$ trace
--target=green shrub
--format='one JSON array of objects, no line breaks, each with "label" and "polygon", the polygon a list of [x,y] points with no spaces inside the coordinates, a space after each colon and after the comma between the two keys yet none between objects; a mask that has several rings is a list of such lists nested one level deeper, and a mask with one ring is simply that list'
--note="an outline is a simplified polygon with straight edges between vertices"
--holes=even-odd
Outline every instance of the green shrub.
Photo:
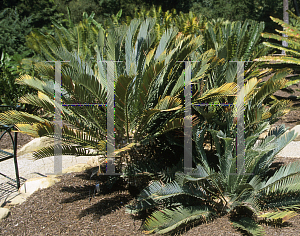
[{"label": "green shrub", "polygon": [[[15,83],[15,79],[17,79],[21,73],[25,73],[26,71],[22,69],[21,60],[30,54],[29,50],[20,55],[17,53],[10,57],[7,53],[2,53],[1,57],[0,66],[0,94],[1,104],[15,106],[20,103],[18,102],[19,98],[26,94],[34,92],[36,90],[23,85],[19,85]],[[25,107],[25,105],[23,105],[23,110]]]}]

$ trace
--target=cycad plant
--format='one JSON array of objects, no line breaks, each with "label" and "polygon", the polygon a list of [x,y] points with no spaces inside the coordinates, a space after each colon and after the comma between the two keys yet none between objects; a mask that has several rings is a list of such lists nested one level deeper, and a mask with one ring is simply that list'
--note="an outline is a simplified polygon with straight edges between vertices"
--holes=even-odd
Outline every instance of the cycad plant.
[{"label": "cycad plant", "polygon": [[[171,27],[177,27],[179,32],[185,36],[191,35],[196,36],[200,35],[201,31],[204,31],[207,20],[205,16],[198,14],[194,14],[191,10],[189,13],[185,13],[181,12],[177,13],[175,9],[173,9],[170,11],[163,12],[161,6],[155,7],[157,6],[152,6],[148,11],[144,8],[138,10],[136,7],[134,18],[129,17],[131,16],[126,16],[126,21],[120,22],[116,16],[112,16],[112,21],[114,25],[124,24],[129,25],[133,18],[138,19],[144,20],[149,17],[154,18],[156,22],[154,28],[154,29],[157,34],[156,42],[158,42],[165,31]],[[105,25],[113,25],[111,24],[109,18]]]},{"label": "cycad plant", "polygon": [[[263,31],[265,26],[264,22],[256,22],[252,20],[247,20],[243,23],[239,21],[235,22],[226,21],[219,19],[208,22],[200,15],[194,16],[192,12],[185,14],[181,13],[176,17],[174,16],[175,12],[170,13],[168,12],[163,13],[160,8],[152,8],[149,12],[141,11],[136,17],[144,17],[148,15],[155,17],[156,21],[156,26],[155,31],[160,32],[159,35],[172,24],[178,27],[180,34],[187,35],[202,35],[204,39],[204,43],[196,50],[200,55],[208,50],[214,49],[219,60],[212,61],[211,65],[211,69],[204,77],[193,83],[193,94],[197,93],[202,94],[212,89],[216,89],[225,83],[237,82],[237,61],[255,61],[254,59],[271,53],[271,48],[265,47],[262,43],[262,39],[260,35]],[[273,86],[271,80],[264,86],[265,92],[260,92],[261,98],[256,101],[256,105],[252,104],[253,111],[261,109],[262,104],[267,104],[271,106],[276,103],[277,110],[279,113],[275,116],[279,117],[288,112],[283,102],[280,107],[277,101],[273,96],[273,100],[266,96],[272,95],[270,91],[276,92],[279,89],[286,89],[289,85],[299,82],[296,80],[285,81],[285,86],[281,87],[281,83]],[[224,110],[222,107],[210,106],[205,107],[194,107],[195,114],[198,114],[199,122],[216,125],[215,129],[223,129],[218,125],[220,120],[225,121]],[[245,64],[245,82],[253,78],[260,79],[275,72],[273,69],[266,69],[266,64],[262,62],[250,62]],[[213,103],[225,103],[234,104],[234,97],[226,97],[226,99],[214,100],[212,99],[206,102]],[[278,81],[289,74],[281,70],[282,73],[278,73],[273,79]],[[272,120],[269,120],[272,124],[277,121],[272,112]],[[259,121],[259,116],[252,112],[251,115],[256,115],[256,121]],[[260,87],[267,83],[260,81]],[[253,130],[256,124],[251,124]],[[274,105],[271,111],[274,111]]]},{"label": "cycad plant", "polygon": [[[279,68],[288,67],[293,69],[295,73],[299,72],[299,66],[300,62],[299,57],[299,47],[300,49],[299,41],[299,37],[300,29],[299,22],[300,18],[294,14],[290,11],[288,11],[291,18],[291,24],[287,24],[281,20],[270,16],[271,20],[283,27],[282,31],[275,29],[280,34],[263,33],[260,35],[264,38],[271,38],[279,41],[278,43],[274,43],[266,42],[262,43],[267,47],[275,49],[283,50],[287,53],[285,55],[269,56],[262,56],[254,60],[257,61],[268,61],[277,62],[271,66],[274,68]],[[284,88],[283,90],[293,94],[293,90],[286,88],[289,86],[300,82],[299,76],[295,75],[289,78],[289,82]],[[288,43],[288,47],[282,46],[281,41],[285,41]],[[288,35],[287,37],[283,37],[282,34]]]},{"label": "cycad plant", "polygon": [[267,137],[262,141],[254,144],[262,132],[270,127],[267,121],[260,124],[255,135],[250,136],[246,139],[245,162],[245,175],[242,169],[236,174],[236,158],[234,149],[233,138],[228,137],[222,131],[208,130],[213,133],[215,138],[223,142],[225,148],[223,153],[218,149],[219,162],[217,171],[212,167],[210,162],[206,159],[202,149],[203,136],[197,127],[194,131],[194,135],[198,152],[199,163],[189,175],[177,172],[174,181],[166,184],[159,181],[152,181],[139,195],[136,202],[127,206],[127,213],[134,214],[148,212],[148,216],[143,224],[144,233],[148,234],[153,233],[164,234],[174,232],[196,223],[205,222],[224,215],[229,214],[233,226],[245,231],[252,235],[263,235],[264,231],[261,225],[259,225],[260,221],[275,221],[279,223],[296,215],[295,210],[299,210],[300,196],[300,162],[287,165],[277,170],[273,176],[269,177],[266,174],[276,154],[286,145],[296,137],[294,131],[286,132],[283,125],[269,132]]},{"label": "cycad plant", "polygon": [[54,20],[52,23],[54,27],[55,31],[54,35],[48,34],[38,30],[33,30],[26,38],[26,42],[27,46],[35,52],[39,60],[58,60],[56,53],[57,47],[62,47],[69,51],[76,51],[80,56],[84,58],[88,55],[92,57],[96,56],[95,47],[99,43],[98,33],[100,29],[105,32],[101,24],[94,20],[94,12],[89,16],[85,11],[83,14],[83,21],[76,25],[74,25],[70,19],[69,27],[65,27]]},{"label": "cycad plant", "polygon": [[[286,220],[296,214],[293,210],[299,202],[299,167],[296,163],[280,169],[271,177],[271,166],[276,154],[298,135],[293,132],[286,132],[284,126],[277,127],[277,129],[270,131],[263,141],[258,140],[259,136],[264,132],[270,129],[270,122],[288,112],[292,101],[277,101],[269,108],[262,106],[263,101],[288,82],[285,78],[292,70],[283,69],[278,71],[262,86],[256,78],[251,78],[242,89],[245,103],[245,174],[242,169],[237,174],[236,131],[236,125],[233,120],[238,115],[239,109],[234,111],[221,114],[219,110],[203,115],[212,121],[208,124],[200,121],[193,128],[193,139],[195,146],[195,152],[193,159],[196,166],[191,175],[186,175],[178,171],[173,181],[165,184],[159,181],[154,181],[140,193],[136,203],[128,206],[128,213],[132,214],[146,212],[150,213],[143,226],[146,233],[168,233],[199,221],[205,221],[224,214],[230,214],[234,226],[247,231],[253,235],[259,235],[264,231],[258,224],[260,219],[267,221],[272,221],[276,219]],[[203,145],[206,133],[210,133],[216,148],[214,154],[218,158],[214,158],[205,151]],[[275,210],[279,208],[280,212],[263,214],[263,211]],[[198,99],[199,103],[205,97],[205,93]],[[223,120],[218,120],[220,116]]]},{"label": "cycad plant", "polygon": [[[262,56],[267,55],[272,52],[271,48],[263,46],[260,34],[264,31],[264,23],[247,20],[243,23],[239,21],[235,22],[221,21],[219,20],[212,23],[207,23],[204,31],[201,33],[204,37],[204,43],[197,49],[199,52],[213,49],[216,51],[216,55],[220,60],[213,61],[211,65],[211,69],[204,79],[200,80],[194,85],[201,94],[208,90],[226,83],[237,82],[237,63],[240,61],[245,61],[244,68],[244,82],[252,80],[253,83],[258,83],[258,86],[251,85],[251,89],[256,92],[261,88],[260,92],[256,94],[256,99],[251,101],[251,105],[249,105],[245,111],[245,119],[251,119],[247,123],[246,131],[246,136],[257,128],[257,124],[262,120],[268,121],[273,124],[283,115],[294,109],[288,100],[279,102],[272,94],[280,89],[284,90],[290,85],[298,83],[300,81],[292,78],[281,80],[292,73],[292,70],[284,68],[273,68],[263,62],[257,61],[255,59]],[[195,107],[194,112],[198,116],[200,123],[207,123],[207,128],[225,131],[226,123],[225,115],[233,108],[225,109],[221,106]],[[235,104],[235,97],[230,96],[223,99],[212,101],[211,103],[222,103]],[[273,107],[270,111],[272,115],[267,111],[261,113],[263,105],[267,105]],[[274,73],[268,81],[261,81],[262,78],[270,75]],[[253,78],[258,79],[254,82]],[[289,106],[285,106],[288,102]]]},{"label": "cycad plant", "polygon": [[[298,21],[300,19],[290,11],[288,11],[293,21],[293,17],[294,19],[293,24],[287,24],[281,20],[270,16],[271,20],[283,27],[284,30],[275,30],[280,34],[262,33],[261,36],[265,38],[271,38],[280,41],[285,41],[288,43],[288,47],[281,46],[281,42],[277,43],[264,42],[263,44],[268,47],[286,51],[286,55],[270,56],[264,56],[260,58],[256,59],[256,61],[273,61],[282,63],[287,64],[291,67],[295,69],[300,69],[296,66],[299,65],[299,35],[300,29]],[[288,36],[283,38],[282,34],[286,34]]]},{"label": "cycad plant", "polygon": [[[244,96],[245,112],[244,110],[245,128],[245,137],[250,136],[257,129],[257,125],[262,121],[267,121],[273,124],[281,117],[289,112],[292,108],[292,102],[288,100],[280,101],[273,96],[273,93],[288,86],[289,81],[284,78],[292,72],[288,69],[284,69],[278,70],[270,77],[268,81],[262,82],[261,78],[266,72],[269,73],[273,70],[266,69],[262,71],[258,70],[257,66],[255,66],[245,69],[245,90],[243,90]],[[210,100],[210,104],[216,104],[205,107],[201,106],[194,106],[193,110],[199,121],[201,123],[208,129],[212,129],[221,130],[225,133],[231,133],[231,137],[235,137],[235,129],[232,129],[232,119],[237,116],[235,104],[236,104],[237,98],[233,96],[227,96],[229,97],[219,99],[217,98]],[[222,84],[220,81],[228,79],[227,83],[234,81],[236,84],[236,66],[227,65],[227,69],[222,73],[218,74],[219,71],[224,69],[221,65],[210,70],[205,83],[197,83],[195,86],[202,96],[205,93],[206,89],[211,89],[214,87],[218,87],[218,83]],[[264,105],[269,103],[269,109],[264,109]],[[218,105],[219,104],[227,104],[231,107],[226,107]],[[211,148],[212,146],[212,137],[210,134],[211,140]],[[195,103],[203,103],[201,100]],[[228,130],[230,126],[233,132]],[[231,73],[226,73],[231,70]]]},{"label": "cycad plant", "polygon": [[[107,67],[103,60],[124,61],[122,65],[118,64],[115,68],[115,119],[116,147],[123,149],[115,151],[117,159],[121,151],[135,149],[139,145],[144,145],[159,143],[161,149],[174,146],[174,140],[172,132],[177,129],[182,130],[183,126],[183,116],[184,64],[176,62],[196,58],[202,63],[192,64],[193,82],[203,77],[208,70],[210,62],[214,57],[214,51],[210,50],[202,54],[195,53],[196,48],[202,43],[202,37],[180,36],[176,28],[171,28],[164,32],[158,44],[155,44],[156,35],[153,29],[156,20],[149,18],[143,21],[136,19],[128,26],[122,26],[110,29],[107,33],[99,27],[97,34],[97,42],[93,49],[85,36],[94,34],[95,28],[82,26],[82,24],[89,24],[88,20],[74,27],[81,27],[88,32],[73,34],[72,31],[81,32],[71,27],[70,32],[65,28],[56,25],[57,29],[57,35],[49,37],[40,34],[32,35],[30,40],[37,53],[41,54],[44,60],[52,60],[70,61],[62,64],[62,102],[66,104],[80,104],[89,103],[105,104],[107,92]],[[23,75],[16,81],[20,84],[27,85],[38,90],[37,94],[26,95],[20,99],[20,103],[27,103],[43,108],[45,116],[41,117],[22,112],[8,112],[1,114],[0,120],[4,123],[15,124],[20,131],[36,137],[46,136],[54,137],[54,84],[55,67],[49,63],[32,61],[39,76]],[[76,106],[63,106],[62,116],[65,123],[62,130],[62,155],[92,155],[105,154],[106,148],[106,107],[90,107],[86,109]],[[145,168],[135,168],[137,172],[160,170],[166,167],[165,161],[168,157],[174,164],[174,156],[164,155],[165,159],[157,155],[156,159],[152,161],[155,165],[144,164]],[[218,90],[206,91],[205,99],[209,100],[217,95],[225,96],[234,94],[235,89],[232,84],[224,84]],[[49,146],[36,151],[34,155],[37,159],[54,155],[54,146]],[[140,155],[139,158],[127,157],[125,161],[135,165],[140,159],[150,160],[149,156]],[[149,151],[147,155],[154,156],[154,152]],[[63,34],[71,36],[61,38]]]},{"label": "cycad plant", "polygon": [[[174,16],[175,12],[171,13],[167,12],[163,13],[160,8],[153,8],[148,12],[141,11],[136,17],[144,17],[148,15],[156,18],[156,26],[155,30],[160,34],[172,24],[178,27],[180,34],[187,35],[202,35],[204,39],[203,44],[196,50],[200,55],[208,50],[212,49],[216,51],[217,60],[212,61],[210,70],[206,73],[204,77],[193,83],[193,94],[197,93],[202,94],[212,89],[216,89],[226,83],[237,82],[237,61],[252,61],[256,58],[270,53],[271,49],[261,44],[262,40],[260,35],[263,31],[265,26],[264,22],[256,22],[252,20],[247,20],[243,23],[239,21],[235,22],[231,22],[218,19],[208,23],[201,15],[194,16],[192,12],[185,14],[181,13],[176,17]],[[208,106],[206,107],[194,107],[195,114],[198,114],[199,122],[216,125],[215,129],[223,129],[218,125],[220,120],[224,121],[225,117],[223,108],[214,106]],[[262,62],[250,62],[245,64],[245,82],[253,78],[260,79],[275,72],[273,69],[266,69],[266,64]],[[285,86],[283,87],[279,84],[274,86],[270,80],[264,88],[268,95],[264,92],[259,93],[263,96],[256,101],[256,105],[252,104],[253,111],[261,109],[262,104],[267,104],[271,106],[278,101],[273,101],[265,98],[271,94],[270,91],[277,91],[279,89],[285,89],[292,84],[297,83],[297,80],[285,81]],[[234,104],[234,97],[226,97],[226,99],[207,100],[208,103],[223,103]],[[289,74],[280,70],[284,73],[278,73],[273,79],[278,81]],[[280,107],[285,110],[277,114],[277,117],[288,112],[284,106]],[[260,87],[266,83],[260,81]],[[271,124],[278,120],[272,119]],[[270,85],[274,87],[270,90]],[[277,103],[278,112],[280,110]],[[276,117],[272,113],[272,118]]]},{"label": "cycad plant", "polygon": [[[292,101],[288,100],[281,101],[272,96],[273,93],[285,86],[288,82],[285,78],[292,70],[283,69],[278,71],[265,83],[261,85],[260,81],[255,78],[250,79],[241,90],[241,94],[244,94],[244,137],[247,138],[257,133],[258,131],[259,124],[263,122],[268,122],[271,124],[275,123],[280,117],[288,113],[291,109]],[[219,142],[215,139],[216,134],[207,131],[210,130],[216,130],[221,131],[228,137],[235,139],[237,134],[236,118],[240,116],[240,110],[235,107],[229,109],[220,106],[210,107],[208,112],[203,111],[203,108],[197,106],[193,106],[198,121],[197,125],[201,131],[198,135],[203,136],[205,142],[208,140],[204,138],[209,134],[211,141],[216,149],[209,152],[202,151],[202,155],[212,163],[212,160],[218,164],[219,158],[216,156],[218,152],[224,153],[225,149],[223,142]],[[265,100],[270,97],[274,99],[273,104],[267,108],[263,104]],[[210,101],[218,101],[217,103],[224,103],[229,101],[223,98],[215,98]],[[201,102],[202,98],[205,98],[205,93],[199,98],[195,97],[195,101]],[[232,100],[234,105],[236,105],[238,97],[234,97]],[[255,141],[250,144],[254,145]]]},{"label": "cycad plant", "polygon": [[[179,131],[179,135],[183,136],[184,69],[184,64],[176,62],[189,59],[202,61],[199,63],[192,63],[193,91],[197,95],[197,81],[206,77],[210,67],[210,62],[216,60],[214,50],[209,50],[199,54],[196,49],[203,43],[202,36],[184,36],[178,33],[178,29],[174,28],[165,31],[158,44],[155,43],[156,33],[152,30],[156,20],[149,18],[144,21],[136,19],[131,22],[130,26],[124,25],[105,31],[100,27],[96,37],[95,32],[96,28],[91,26],[93,22],[91,17],[84,17],[84,21],[77,26],[72,26],[70,30],[61,26],[56,25],[57,35],[51,36],[31,35],[30,41],[43,60],[52,60],[71,61],[62,65],[62,102],[66,104],[100,103],[105,105],[106,101],[107,87],[106,66],[103,60],[124,61],[125,65],[116,64],[115,77],[116,108],[115,121],[117,147],[123,150],[133,150],[137,144],[145,144],[158,145],[162,148],[171,150],[177,147],[180,142],[183,147],[183,139],[178,139],[174,132]],[[53,138],[54,132],[54,92],[53,88],[54,80],[54,67],[43,62],[37,63],[33,62],[39,75],[35,77],[29,75],[21,76],[17,83],[28,85],[38,90],[37,94],[26,95],[19,102],[35,105],[43,109],[45,113],[45,117],[39,117],[24,113],[10,113],[2,114],[1,118],[5,123],[15,123],[21,132],[25,132],[35,137],[47,135]],[[90,149],[99,151],[90,153],[90,155],[105,154],[106,124],[106,107],[91,107],[85,110],[80,107],[63,107],[63,119],[74,127],[63,126],[63,154],[88,155]],[[234,95],[236,91],[236,83],[226,83],[218,85],[209,86],[202,95],[194,96],[192,103],[205,103],[230,101],[228,97]],[[157,152],[156,164],[150,168],[149,159],[141,154],[139,159],[147,159],[138,172],[149,171],[158,167],[165,166],[165,158],[158,158],[162,152]],[[275,89],[268,89],[270,85],[264,86],[257,99],[252,104],[253,111],[261,106],[261,99],[266,98],[266,93]],[[53,155],[54,147],[48,147],[34,153],[37,158]],[[89,45],[87,34],[97,38],[94,48]],[[210,120],[206,113],[195,108],[198,113],[198,119],[202,115],[205,119],[202,123]],[[269,110],[273,116],[282,105],[277,104]],[[177,155],[178,159],[174,160],[172,155],[162,155],[170,158],[169,163],[178,161],[182,155]],[[224,123],[224,115],[218,109],[212,112],[218,115]],[[224,129],[216,122],[217,126],[206,126],[208,128]],[[279,79],[286,74],[282,73],[273,78]],[[75,37],[68,37],[58,40],[63,35],[71,35]],[[71,33],[82,32],[78,28],[94,32]],[[149,149],[149,153],[143,154],[149,157],[153,152]],[[249,111],[251,115],[256,113]]]},{"label": "cycad plant", "polygon": [[214,49],[218,58],[223,60],[223,63],[217,62],[214,68],[211,72],[206,85],[209,88],[215,84],[217,86],[220,84],[236,81],[237,61],[245,61],[245,81],[252,77],[261,78],[270,74],[271,70],[261,70],[265,67],[264,63],[252,62],[255,58],[265,55],[270,52],[270,48],[265,47],[260,43],[262,42],[260,34],[264,29],[265,25],[264,22],[258,22],[251,20],[246,20],[243,22],[238,21],[236,22],[221,21],[209,22],[206,24],[206,28],[203,32],[204,42],[198,50],[203,51]]},{"label": "cycad plant", "polygon": [[[259,142],[258,138],[261,133],[269,129],[269,125],[279,117],[288,112],[292,101],[279,101],[271,95],[279,89],[287,86],[290,82],[284,78],[293,71],[286,69],[278,70],[267,82],[263,83],[257,79],[267,71],[257,71],[257,66],[249,67],[245,86],[242,90],[245,95],[245,167],[246,175],[242,172],[236,174],[236,155],[234,141],[236,134],[233,119],[237,114],[237,110],[234,114],[224,114],[224,109],[215,109],[211,107],[210,112],[194,107],[200,122],[194,128],[194,138],[197,154],[193,159],[197,166],[194,170],[192,175],[188,175],[178,172],[174,181],[166,184],[158,181],[153,182],[141,192],[135,204],[128,206],[128,213],[135,213],[146,212],[150,213],[143,226],[146,233],[168,233],[199,221],[205,221],[224,214],[230,214],[233,225],[253,235],[263,235],[263,228],[258,224],[261,218],[268,221],[276,219],[286,220],[295,215],[294,209],[298,209],[299,199],[299,164],[295,163],[281,168],[272,177],[268,176],[271,164],[280,150],[296,137],[293,131],[287,133],[282,126],[270,132],[263,142]],[[203,148],[204,136],[206,132],[210,132],[216,147],[215,154],[218,158],[216,163],[212,162],[211,156],[207,156]],[[215,80],[224,77],[234,81],[236,73],[232,67],[231,72],[222,76],[214,76]],[[263,104],[269,96],[275,101],[270,108],[266,109]],[[236,98],[225,97],[229,100],[219,99],[212,100],[221,103],[228,102],[233,104]],[[240,58],[247,54],[247,58],[254,59],[257,53],[247,53],[240,51]],[[205,92],[199,97],[198,104],[205,96]],[[257,37],[258,31],[253,31],[252,37]],[[278,212],[271,212],[264,214],[265,211],[281,210]],[[201,116],[206,119],[207,123],[203,122]],[[237,59],[236,50],[233,57]],[[223,58],[227,57],[226,52]],[[223,40],[223,36],[218,39]],[[226,72],[231,71],[227,68]]]}]

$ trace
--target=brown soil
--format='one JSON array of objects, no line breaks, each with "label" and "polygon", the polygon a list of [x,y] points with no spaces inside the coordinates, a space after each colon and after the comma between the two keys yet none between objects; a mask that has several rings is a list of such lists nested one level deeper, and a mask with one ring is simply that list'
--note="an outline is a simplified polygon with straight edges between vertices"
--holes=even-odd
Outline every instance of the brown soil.
[{"label": "brown soil", "polygon": [[[133,218],[128,214],[125,213],[125,205],[133,201],[133,196],[125,188],[116,189],[112,191],[97,195],[90,200],[89,195],[93,190],[97,180],[89,180],[90,172],[84,173],[72,173],[63,175],[60,182],[49,188],[40,190],[32,194],[23,204],[11,207],[11,215],[0,222],[0,235],[12,236],[19,235],[30,235],[34,236],[41,235],[101,235],[105,236],[116,235],[144,235],[140,229],[142,220]],[[224,216],[209,223],[198,225],[180,234],[189,236],[196,235],[218,236],[223,235],[244,235],[231,226],[227,216]],[[286,225],[280,228],[276,228],[273,226],[264,226],[267,235],[299,235],[300,231],[300,215],[290,219]]]},{"label": "brown soil", "polygon": [[[23,146],[29,142],[34,139],[34,138],[26,134],[22,133],[18,133],[17,136],[17,148],[19,149]],[[2,138],[0,142],[0,149],[6,149],[13,150],[13,144],[10,136],[7,132]],[[14,133],[11,133],[13,138],[14,140]],[[0,130],[1,131],[0,135],[2,135],[3,130]]]},{"label": "brown soil", "polygon": [[[120,187],[112,191],[107,191],[95,196],[90,200],[90,190],[93,194],[97,178],[89,179],[91,171],[83,173],[74,173],[62,175],[60,182],[49,188],[37,191],[28,198],[23,204],[11,207],[11,214],[7,219],[0,221],[0,235],[72,235],[104,235],[108,236],[119,235],[144,235],[140,229],[142,220],[132,218],[129,214],[125,214],[125,209],[124,205],[130,203],[135,198],[124,187]],[[225,216],[208,223],[196,226],[182,233],[182,235],[207,235],[211,236],[230,235],[244,235],[231,226],[227,216]],[[263,225],[266,231],[266,235],[289,235],[293,236],[300,235],[300,214],[287,222],[283,227],[279,228]],[[288,127],[293,128],[300,119],[300,111],[292,111],[278,121],[275,125],[284,124]],[[18,133],[18,148],[32,140],[33,138],[25,134]],[[11,149],[11,141],[8,135],[1,140],[0,145],[1,149]],[[298,160],[297,158],[279,158],[275,161],[284,164]],[[279,90],[275,95],[282,96],[291,96]],[[295,106],[300,102],[295,102]]]}]

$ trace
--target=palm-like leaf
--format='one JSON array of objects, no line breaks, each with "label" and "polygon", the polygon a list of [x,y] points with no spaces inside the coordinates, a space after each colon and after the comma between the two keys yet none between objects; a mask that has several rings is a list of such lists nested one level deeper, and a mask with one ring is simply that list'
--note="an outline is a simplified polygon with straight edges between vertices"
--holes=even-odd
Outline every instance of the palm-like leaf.
[{"label": "palm-like leaf", "polygon": [[[117,157],[124,151],[128,151],[136,147],[140,143],[145,145],[152,140],[173,130],[183,128],[183,94],[184,80],[180,80],[180,85],[177,81],[179,75],[183,79],[184,71],[182,65],[175,61],[188,59],[188,55],[201,56],[202,61],[201,66],[193,65],[193,72],[197,75],[197,79],[204,77],[209,67],[209,63],[215,55],[212,50],[202,55],[193,53],[203,41],[201,37],[184,37],[176,38],[177,29],[169,27],[155,46],[156,35],[152,28],[154,20],[150,18],[143,21],[134,19],[129,26],[112,27],[107,31],[93,25],[92,20],[85,20],[78,25],[68,29],[56,24],[56,34],[52,37],[39,34],[32,35],[28,40],[35,40],[33,45],[39,54],[43,54],[45,59],[68,61],[70,63],[62,63],[62,103],[69,104],[95,103],[105,105],[107,93],[106,65],[99,60],[125,60],[125,69],[118,65],[115,69],[116,118],[116,137],[121,143],[120,150],[116,150]],[[62,106],[63,119],[69,124],[63,126],[62,135],[63,154],[86,155],[90,149],[99,150],[93,154],[103,153],[106,134],[106,106],[83,109],[77,106]],[[58,106],[54,100],[54,83],[55,69],[51,64],[41,63],[35,63],[35,67],[38,73],[37,77],[26,75],[19,78],[17,82],[33,87],[38,90],[38,95],[27,95],[21,98],[20,102],[28,103],[44,109],[49,114],[47,119],[30,116],[24,113],[13,114],[10,118],[4,114],[0,118],[10,123],[15,123],[21,132],[26,132],[36,137],[41,136],[54,137],[54,107]],[[35,153],[36,158],[42,158],[53,154],[54,147],[48,147]],[[88,45],[91,39],[96,39],[97,44]],[[124,134],[126,134],[127,143],[123,144]],[[137,142],[129,144],[132,137]],[[214,91],[214,95],[218,96],[218,91]],[[172,88],[177,84],[176,91]],[[99,61],[95,62],[95,56]]]},{"label": "palm-like leaf", "polygon": [[287,211],[283,212],[271,212],[265,213],[261,215],[258,216],[259,218],[263,218],[264,220],[273,221],[281,220],[281,222],[284,222],[293,217],[297,215],[297,213],[293,211]]},{"label": "palm-like leaf", "polygon": [[[137,208],[129,207],[138,211],[151,208],[157,211],[148,218],[148,223],[144,225],[148,233],[158,232],[166,233],[180,226],[184,226],[195,215],[187,210],[183,216],[177,210],[178,218],[172,213],[175,206],[186,210],[190,206],[199,206],[205,203],[213,207],[210,212],[230,213],[239,207],[247,209],[255,215],[264,207],[268,208],[283,207],[295,205],[300,201],[297,194],[299,181],[297,167],[289,172],[281,168],[281,173],[277,174],[277,180],[273,182],[265,175],[278,152],[297,136],[292,132],[286,132],[283,126],[272,132],[260,143],[254,145],[260,134],[269,128],[269,123],[281,114],[288,111],[288,107],[292,104],[288,101],[283,102],[277,101],[268,109],[263,108],[262,104],[266,98],[276,91],[286,86],[289,81],[282,79],[292,72],[288,70],[280,70],[267,82],[261,84],[258,79],[272,71],[270,70],[257,71],[258,63],[246,67],[246,84],[241,92],[245,95],[245,113],[246,141],[245,170],[248,174],[252,173],[255,175],[244,175],[242,170],[235,174],[237,159],[233,143],[236,134],[232,123],[233,117],[238,115],[239,110],[226,117],[228,125],[222,126],[214,120],[206,123],[201,121],[215,118],[215,113],[219,109],[206,111],[201,107],[194,107],[199,113],[199,123],[194,126],[194,133],[193,137],[198,155],[194,160],[198,165],[191,176],[183,175],[176,179],[177,183],[162,185],[157,183],[157,187],[138,197]],[[254,24],[249,32],[247,32],[248,21],[243,26],[239,23],[231,25],[227,23],[208,26],[204,46],[208,49],[212,48],[216,50],[217,55],[221,58],[238,60],[242,58],[248,60],[267,53],[264,48],[256,47],[260,33],[263,29],[263,25]],[[206,78],[207,82],[204,93],[200,96],[195,96],[192,102],[197,103],[206,101],[213,102],[225,102],[236,103],[237,98],[229,96],[236,95],[236,68],[227,64],[224,68],[219,66],[220,61],[214,59],[210,65],[214,66],[211,75],[207,77],[199,77],[199,79]],[[216,154],[219,158],[218,171],[213,167],[203,148],[204,135],[207,131],[211,133],[216,149]],[[233,219],[234,226],[246,230],[254,235],[261,235],[264,231],[253,218],[244,218],[239,220]],[[278,194],[276,201],[268,201],[263,197],[270,196],[266,194],[268,188],[270,192]],[[173,91],[180,91],[184,78],[181,74]],[[232,46],[225,52],[225,47]],[[192,63],[192,74],[195,67]],[[289,193],[294,195],[288,198]],[[196,88],[201,87],[196,83]],[[236,35],[242,35],[238,39]],[[279,199],[284,200],[281,204]]]},{"label": "palm-like leaf", "polygon": [[195,222],[197,220],[201,220],[206,221],[211,219],[214,214],[211,212],[211,207],[207,206],[192,206],[190,207],[178,207],[174,209],[168,209],[157,211],[152,214],[151,219],[146,219],[145,226],[146,231],[143,232],[147,234],[157,232],[161,234],[172,231],[183,225],[187,225],[191,222]]},{"label": "palm-like leaf", "polygon": [[[295,213],[290,211],[289,206],[297,208],[295,205],[300,203],[299,188],[299,164],[289,164],[288,166],[282,167],[271,177],[264,180],[263,177],[274,159],[274,156],[288,143],[295,138],[294,131],[284,133],[285,129],[281,127],[269,133],[263,142],[253,147],[248,145],[254,140],[258,139],[259,133],[264,131],[268,127],[268,123],[263,123],[257,130],[257,135],[250,137],[246,140],[246,146],[245,167],[246,173],[253,173],[256,175],[243,175],[243,171],[233,175],[232,174],[235,170],[236,158],[232,157],[232,145],[233,139],[228,137],[221,131],[209,130],[213,135],[214,139],[223,139],[225,143],[225,152],[221,152],[220,146],[217,150],[220,162],[218,172],[211,171],[208,160],[203,158],[199,165],[193,172],[191,176],[183,174],[177,175],[176,182],[172,182],[164,185],[158,182],[153,183],[141,193],[135,206],[129,206],[129,209],[135,209],[135,213],[142,210],[159,208],[160,210],[156,211],[149,216],[144,226],[148,233],[167,233],[181,226],[185,226],[192,220],[200,219],[203,212],[196,214],[189,209],[196,206],[205,207],[207,203],[211,208],[207,209],[205,214],[212,215],[218,212],[224,213],[224,209],[227,213],[233,212],[240,207],[246,208],[253,214],[257,214],[263,209],[275,209],[279,208],[283,211],[274,215],[273,219],[277,218],[285,220],[289,217],[295,216]],[[238,218],[231,218],[233,226],[247,231],[253,235],[262,235],[264,232],[262,227],[252,218],[246,216]],[[272,217],[268,214],[263,217]]]},{"label": "palm-like leaf", "polygon": [[244,217],[238,220],[232,221],[233,226],[237,228],[239,228],[246,231],[250,233],[250,235],[260,236],[261,235],[265,235],[264,231],[262,226],[258,225],[253,219],[246,217]]},{"label": "palm-like leaf", "polygon": [[[288,66],[290,68],[298,70],[299,68],[299,27],[288,24],[274,17],[270,17],[273,21],[284,27],[284,31],[275,30],[280,34],[261,33],[262,37],[267,38],[271,38],[280,41],[284,41],[288,42],[288,47],[284,47],[280,44],[276,43],[264,42],[263,44],[269,48],[278,49],[286,51],[286,55],[278,56],[262,56],[254,60],[257,61],[273,61],[278,62],[273,67],[284,67]],[[292,78],[286,85],[284,88],[291,85],[299,82],[299,78]],[[290,10],[289,13],[293,18],[299,19],[299,17],[295,16]],[[283,37],[282,34],[285,34],[289,37]]]}]

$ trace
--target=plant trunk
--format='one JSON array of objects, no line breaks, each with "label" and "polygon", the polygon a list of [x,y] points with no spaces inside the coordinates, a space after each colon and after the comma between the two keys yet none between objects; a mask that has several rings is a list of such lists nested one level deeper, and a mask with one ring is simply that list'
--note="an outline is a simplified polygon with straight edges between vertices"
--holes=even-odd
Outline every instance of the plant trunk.
[{"label": "plant trunk", "polygon": [[298,5],[297,0],[293,0],[295,11],[297,16],[299,16],[299,9]]},{"label": "plant trunk", "polygon": [[[288,10],[288,0],[283,0],[283,21],[287,24],[289,24],[289,18],[287,10]],[[282,46],[287,47],[288,45],[286,41],[282,41]],[[282,55],[286,55],[285,51],[283,49],[282,51]],[[287,37],[287,35],[283,34],[283,37]],[[282,29],[285,30],[285,29],[286,28]]]}]

